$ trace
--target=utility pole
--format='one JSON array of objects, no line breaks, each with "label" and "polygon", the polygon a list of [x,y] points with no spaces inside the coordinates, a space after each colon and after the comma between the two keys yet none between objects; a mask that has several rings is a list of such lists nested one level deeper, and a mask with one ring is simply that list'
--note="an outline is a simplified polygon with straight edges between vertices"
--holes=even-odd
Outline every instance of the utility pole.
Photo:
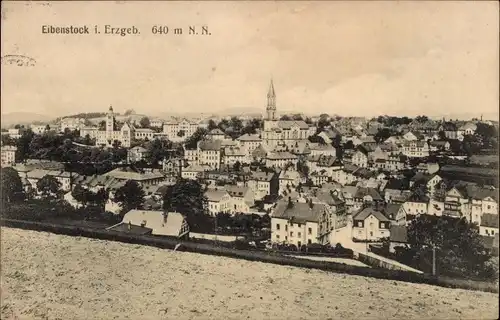
[{"label": "utility pole", "polygon": [[436,259],[435,246],[436,245],[432,244],[432,275],[436,275]]}]

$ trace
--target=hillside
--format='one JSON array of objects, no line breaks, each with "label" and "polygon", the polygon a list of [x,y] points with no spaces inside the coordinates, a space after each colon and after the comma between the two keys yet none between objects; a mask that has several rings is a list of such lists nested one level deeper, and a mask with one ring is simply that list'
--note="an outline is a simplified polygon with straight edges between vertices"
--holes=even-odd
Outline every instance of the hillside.
[{"label": "hillside", "polygon": [[498,294],[477,292],[353,276],[190,253],[165,250],[150,247],[6,228],[2,228],[2,271],[2,306],[1,319],[17,318],[81,319],[85,318],[106,319],[359,319],[495,319],[498,314]]},{"label": "hillside", "polygon": [[2,113],[0,117],[1,125],[4,129],[5,128],[18,124],[23,125],[30,124],[36,121],[46,123],[56,119],[50,116],[32,113],[22,112],[16,112],[14,113]]}]

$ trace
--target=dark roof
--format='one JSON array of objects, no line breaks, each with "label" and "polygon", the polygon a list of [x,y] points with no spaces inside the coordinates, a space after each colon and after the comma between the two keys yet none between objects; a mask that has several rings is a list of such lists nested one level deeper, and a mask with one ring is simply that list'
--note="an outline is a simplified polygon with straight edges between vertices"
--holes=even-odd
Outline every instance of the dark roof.
[{"label": "dark roof", "polygon": [[123,223],[121,223],[110,228],[107,230],[117,231],[127,233],[136,234],[140,235],[151,234],[152,233],[152,229],[135,225],[122,222]]},{"label": "dark roof", "polygon": [[492,214],[484,213],[482,217],[481,218],[481,223],[480,225],[484,227],[494,228],[498,228],[499,226],[499,219],[497,214]]},{"label": "dark roof", "polygon": [[359,187],[356,192],[354,196],[354,198],[362,198],[368,195],[372,197],[375,200],[382,200],[382,198],[376,189],[367,187]]},{"label": "dark roof", "polygon": [[409,184],[407,180],[403,179],[390,179],[385,186],[385,189],[404,190],[408,190]]},{"label": "dark roof", "polygon": [[389,203],[391,204],[387,204],[385,211],[385,215],[391,219],[395,219],[398,212],[399,211],[403,204],[399,203]]},{"label": "dark roof", "polygon": [[353,220],[361,220],[363,221],[371,215],[375,216],[379,221],[384,222],[389,222],[389,220],[385,215],[378,211],[377,211],[370,207],[369,207],[360,211],[356,214],[353,216]]},{"label": "dark roof", "polygon": [[293,202],[293,206],[289,207],[288,201],[282,201],[278,203],[278,204],[272,217],[277,218],[288,219],[293,218],[294,221],[301,222],[319,222],[320,215],[325,211],[326,206],[322,204],[317,204],[311,205],[307,203]]},{"label": "dark roof", "polygon": [[407,230],[406,226],[392,225],[391,224],[390,231],[390,241],[393,242],[403,243],[407,243]]}]

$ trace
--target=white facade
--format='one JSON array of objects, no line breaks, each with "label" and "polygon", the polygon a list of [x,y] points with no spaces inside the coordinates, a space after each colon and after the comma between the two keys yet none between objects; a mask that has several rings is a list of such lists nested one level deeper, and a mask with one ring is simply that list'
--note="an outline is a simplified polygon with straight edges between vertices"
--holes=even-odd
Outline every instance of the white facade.
[{"label": "white facade", "polygon": [[80,129],[80,136],[84,138],[87,134],[92,139],[96,139],[96,145],[102,145],[110,147],[112,146],[115,140],[119,141],[122,147],[128,148],[131,144],[132,138],[135,137],[134,134],[135,128],[127,123],[124,123],[120,130],[117,130],[115,126],[115,116],[111,105],[106,116],[106,126],[105,130],[99,130],[99,128],[93,127],[85,127]]},{"label": "white facade", "polygon": [[281,243],[292,244],[298,247],[305,245],[314,243],[318,243],[319,223],[315,222],[295,223],[288,219],[271,217],[271,242],[276,243]]},{"label": "white facade", "polygon": [[169,121],[163,124],[163,132],[167,134],[170,140],[175,141],[184,140],[190,137],[195,133],[198,128],[198,124],[190,121],[186,119],[182,119],[181,121]]},{"label": "white facade", "polygon": [[14,165],[16,160],[16,154],[17,148],[16,146],[12,146],[4,145],[6,146],[1,146],[1,167],[5,167]]}]

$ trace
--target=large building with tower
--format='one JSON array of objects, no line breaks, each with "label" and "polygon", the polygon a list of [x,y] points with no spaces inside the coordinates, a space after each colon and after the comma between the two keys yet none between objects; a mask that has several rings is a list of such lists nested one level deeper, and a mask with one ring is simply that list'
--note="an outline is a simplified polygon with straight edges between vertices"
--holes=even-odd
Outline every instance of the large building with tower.
[{"label": "large building with tower", "polygon": [[101,145],[110,147],[113,146],[114,141],[116,140],[120,142],[122,147],[130,147],[132,139],[134,136],[134,127],[130,124],[126,122],[119,127],[116,122],[115,115],[111,105],[106,116],[106,125],[105,130],[101,130],[100,128],[96,127],[85,127],[80,129],[80,136],[84,138],[87,134],[92,139],[96,139],[96,145]]},{"label": "large building with tower", "polygon": [[273,81],[271,80],[267,96],[267,101],[266,114],[264,122],[264,127],[262,133],[262,142],[273,148],[279,145],[291,145],[297,142],[306,140],[310,134],[309,125],[303,120],[298,121],[292,120],[278,120],[276,104],[276,96]]}]

